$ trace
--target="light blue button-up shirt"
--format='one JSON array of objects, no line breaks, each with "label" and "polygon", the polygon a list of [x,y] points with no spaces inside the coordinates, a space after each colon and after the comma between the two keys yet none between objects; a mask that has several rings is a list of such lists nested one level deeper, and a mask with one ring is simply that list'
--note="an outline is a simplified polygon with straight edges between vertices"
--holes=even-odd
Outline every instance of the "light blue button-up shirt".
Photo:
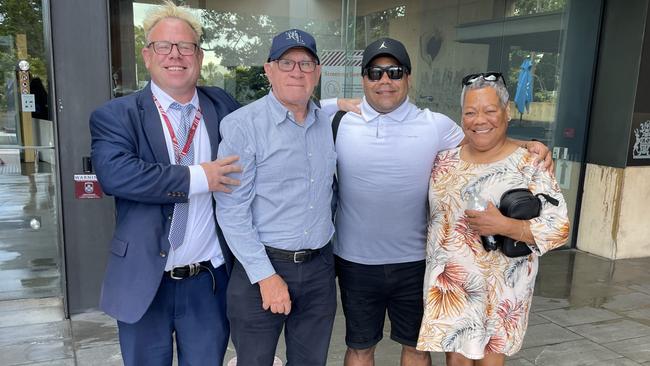
[{"label": "light blue button-up shirt", "polygon": [[336,161],[330,120],[314,103],[310,102],[308,114],[303,124],[296,123],[293,116],[270,91],[268,95],[230,114],[221,121],[220,128],[222,137],[217,156],[239,155],[240,159],[236,164],[242,165],[243,172],[231,176],[241,180],[241,185],[235,187],[231,193],[216,193],[217,217],[229,246],[238,260],[242,264],[252,284],[273,275],[275,271],[265,251],[265,246],[294,251],[320,248],[328,243],[334,232],[331,212],[332,184]]}]

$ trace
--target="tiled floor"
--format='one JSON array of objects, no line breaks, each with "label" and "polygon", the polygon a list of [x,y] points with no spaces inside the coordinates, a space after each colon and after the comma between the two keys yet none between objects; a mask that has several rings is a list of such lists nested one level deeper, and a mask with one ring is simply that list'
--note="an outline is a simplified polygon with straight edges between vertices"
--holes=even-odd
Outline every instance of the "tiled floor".
[{"label": "tiled floor", "polygon": [[[627,260],[611,261],[573,250],[552,252],[543,257],[530,322],[523,348],[519,353],[507,361],[507,365],[546,365],[553,366],[576,365],[650,365],[650,271],[650,258]],[[60,297],[22,300],[7,300],[0,302],[0,356],[2,365],[121,365],[114,321],[99,312],[74,315],[70,321],[64,319]],[[330,349],[329,365],[341,365],[345,347],[343,342],[344,328],[343,316],[339,308]],[[388,339],[388,326],[377,351],[377,365],[393,366],[398,364],[400,347]],[[434,365],[444,365],[442,354],[433,354]],[[283,345],[281,341],[277,354],[283,358]],[[235,355],[231,346],[227,355],[227,360]]]}]

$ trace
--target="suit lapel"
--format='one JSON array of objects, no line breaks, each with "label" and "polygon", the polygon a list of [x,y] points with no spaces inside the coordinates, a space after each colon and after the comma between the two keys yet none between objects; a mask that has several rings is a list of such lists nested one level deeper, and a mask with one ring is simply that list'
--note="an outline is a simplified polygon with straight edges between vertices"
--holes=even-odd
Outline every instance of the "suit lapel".
[{"label": "suit lapel", "polygon": [[163,131],[159,113],[154,103],[150,85],[149,83],[142,91],[138,98],[138,107],[145,134],[155,158],[157,162],[165,164],[170,164],[169,155],[166,144],[164,132]]},{"label": "suit lapel", "polygon": [[217,159],[217,151],[220,140],[219,127],[219,117],[213,104],[210,98],[206,96],[204,92],[197,88],[198,91],[199,103],[203,114],[204,124],[209,137],[211,148],[211,160]]}]

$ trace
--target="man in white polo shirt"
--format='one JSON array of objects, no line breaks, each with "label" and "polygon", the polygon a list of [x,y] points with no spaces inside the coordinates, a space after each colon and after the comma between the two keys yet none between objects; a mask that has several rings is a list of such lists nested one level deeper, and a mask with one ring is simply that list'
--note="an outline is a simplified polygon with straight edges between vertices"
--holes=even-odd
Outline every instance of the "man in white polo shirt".
[{"label": "man in white polo shirt", "polygon": [[[461,128],[446,115],[421,109],[409,102],[408,93],[411,74],[410,58],[403,44],[395,39],[383,38],[372,43],[365,49],[362,61],[364,97],[360,106],[361,114],[349,113],[344,115],[338,128],[336,139],[339,190],[338,207],[335,220],[337,237],[335,242],[336,268],[346,322],[346,345],[345,366],[374,365],[374,353],[376,345],[382,338],[386,311],[391,321],[391,338],[402,345],[401,366],[431,365],[429,353],[415,350],[423,311],[423,286],[427,217],[427,196],[429,179],[434,159],[439,151],[455,147],[463,143],[464,136]],[[528,144],[530,150],[545,156],[549,150],[540,143]]]}]

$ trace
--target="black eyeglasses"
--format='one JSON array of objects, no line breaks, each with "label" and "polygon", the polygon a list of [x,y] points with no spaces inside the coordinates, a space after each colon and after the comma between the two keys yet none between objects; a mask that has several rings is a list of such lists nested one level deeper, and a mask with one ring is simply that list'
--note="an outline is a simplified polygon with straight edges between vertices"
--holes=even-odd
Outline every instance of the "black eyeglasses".
[{"label": "black eyeglasses", "polygon": [[197,43],[187,42],[182,42],[174,43],[167,41],[153,41],[148,44],[147,47],[153,47],[154,53],[161,55],[169,55],[172,51],[173,47],[176,46],[178,51],[181,55],[186,56],[194,55],[198,47]]},{"label": "black eyeglasses", "polygon": [[300,71],[307,73],[311,73],[311,72],[315,71],[317,63],[314,61],[297,61],[286,59],[279,59],[274,61],[277,63],[280,70],[286,72],[290,72],[294,70],[296,64],[298,64]]},{"label": "black eyeglasses", "polygon": [[482,77],[486,81],[493,82],[497,82],[501,80],[505,87],[506,83],[502,73],[496,72],[487,72],[483,73],[472,74],[465,76],[462,80],[462,85],[465,86],[469,85],[475,82]]},{"label": "black eyeglasses", "polygon": [[376,66],[372,66],[364,69],[363,76],[367,75],[370,81],[379,81],[383,76],[384,71],[391,80],[399,80],[403,78],[405,71],[404,66],[390,66],[384,67]]}]

